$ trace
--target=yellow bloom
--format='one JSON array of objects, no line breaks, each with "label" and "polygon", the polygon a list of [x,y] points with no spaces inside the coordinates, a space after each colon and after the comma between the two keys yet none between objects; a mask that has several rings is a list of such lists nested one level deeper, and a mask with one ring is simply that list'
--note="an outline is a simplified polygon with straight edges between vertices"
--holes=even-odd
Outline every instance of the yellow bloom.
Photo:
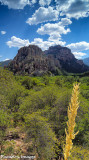
[{"label": "yellow bloom", "polygon": [[78,98],[79,94],[79,84],[76,83],[76,85],[75,83],[73,89],[72,94],[71,101],[68,108],[68,120],[67,125],[68,129],[66,130],[65,128],[66,138],[66,144],[64,150],[64,159],[67,160],[68,160],[69,154],[70,156],[70,151],[73,145],[72,141],[75,137],[77,133],[78,134],[78,132],[76,133],[74,133],[74,129],[76,124],[75,121],[76,116],[77,114],[77,110],[79,106]]}]

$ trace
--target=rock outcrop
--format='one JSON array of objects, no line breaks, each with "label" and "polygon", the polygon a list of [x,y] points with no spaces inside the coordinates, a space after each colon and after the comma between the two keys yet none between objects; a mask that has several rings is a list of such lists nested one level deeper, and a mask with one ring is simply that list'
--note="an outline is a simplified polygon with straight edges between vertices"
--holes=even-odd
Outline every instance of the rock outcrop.
[{"label": "rock outcrop", "polygon": [[[41,75],[50,71],[51,71],[55,69],[55,65],[56,61],[55,63],[54,58],[50,57],[52,58],[49,57],[49,59],[40,48],[34,45],[29,45],[28,47],[24,47],[20,49],[19,49],[18,53],[11,63],[8,66],[10,70],[14,72],[14,74],[21,74],[36,75]],[[58,65],[60,66],[59,63]]]},{"label": "rock outcrop", "polygon": [[59,61],[62,69],[66,70],[67,72],[76,73],[81,73],[87,71],[89,71],[89,67],[84,64],[82,60],[79,60],[75,58],[73,54],[72,54],[70,49],[66,47],[62,47],[59,45],[55,46],[53,46],[49,48],[49,49],[45,51],[45,54],[49,56],[49,55],[53,55],[53,57]]},{"label": "rock outcrop", "polygon": [[15,58],[11,62],[8,66],[9,69],[15,73],[13,74],[20,74],[37,75],[41,75],[45,73],[50,73],[57,74],[57,71],[60,70],[64,70],[68,72],[77,73],[81,73],[87,71],[89,71],[89,67],[85,65],[84,65],[83,61],[77,60],[71,52],[71,50],[66,47],[62,47],[59,45],[50,47],[49,49],[43,52],[40,48],[34,45],[30,45],[27,47],[23,47],[20,49],[19,50]]}]

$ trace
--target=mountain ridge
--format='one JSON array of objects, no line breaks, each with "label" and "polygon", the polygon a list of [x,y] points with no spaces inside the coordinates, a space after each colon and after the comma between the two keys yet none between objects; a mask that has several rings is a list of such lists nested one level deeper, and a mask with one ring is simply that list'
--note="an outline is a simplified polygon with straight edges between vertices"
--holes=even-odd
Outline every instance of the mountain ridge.
[{"label": "mountain ridge", "polygon": [[84,64],[88,66],[89,66],[89,57],[84,59],[83,60]]},{"label": "mountain ridge", "polygon": [[15,73],[13,74],[20,74],[37,75],[42,75],[42,74],[50,72],[54,74],[57,74],[58,70],[59,72],[63,70],[64,70],[71,73],[82,73],[86,71],[89,71],[89,67],[84,64],[82,60],[77,60],[74,56],[69,48],[60,46],[60,45],[53,46],[49,47],[49,49],[43,52],[38,46],[34,45],[30,45],[27,47],[23,47],[19,49],[17,54],[13,60],[12,60],[8,66],[9,69]]},{"label": "mountain ridge", "polygon": [[10,58],[9,60],[1,61],[0,63],[0,67],[4,67],[8,66],[8,65],[12,60]]}]

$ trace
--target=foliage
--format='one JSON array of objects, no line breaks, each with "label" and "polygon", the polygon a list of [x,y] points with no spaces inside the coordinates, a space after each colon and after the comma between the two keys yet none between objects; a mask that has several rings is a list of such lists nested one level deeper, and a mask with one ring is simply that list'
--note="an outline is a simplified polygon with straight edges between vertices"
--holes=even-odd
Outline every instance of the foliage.
[{"label": "foliage", "polygon": [[[7,140],[9,136],[9,132],[13,127],[12,137],[15,132],[14,129],[18,128],[20,129],[19,134],[21,137],[21,132],[26,135],[25,139],[20,137],[21,143],[23,140],[23,144],[27,146],[25,150],[26,150],[26,154],[33,154],[38,153],[40,159],[51,160],[49,159],[53,158],[58,160],[59,156],[63,154],[63,147],[65,136],[65,130],[67,118],[67,111],[68,105],[70,101],[73,84],[76,80],[80,82],[80,94],[79,98],[80,104],[78,111],[78,115],[76,119],[76,124],[75,131],[79,130],[79,134],[74,138],[73,142],[77,148],[76,144],[83,149],[87,150],[86,147],[89,147],[89,97],[89,77],[81,77],[78,75],[72,75],[49,76],[45,75],[42,77],[17,76],[14,76],[12,73],[5,69],[0,68],[0,140],[2,145],[2,149],[3,153],[9,152],[12,154],[20,152],[20,148],[17,152],[13,146],[9,145],[5,148]],[[15,143],[15,136],[11,140],[11,142],[14,141],[13,144]],[[28,138],[30,143],[28,145]],[[78,149],[73,149],[73,151]]]},{"label": "foliage", "polygon": [[74,146],[71,152],[71,154],[69,160],[89,160],[89,152],[88,148],[85,148],[81,146]]},{"label": "foliage", "polygon": [[47,119],[41,116],[37,113],[34,113],[30,115],[27,115],[25,119],[26,130],[28,137],[27,135],[27,139],[30,139],[28,140],[32,139],[32,140],[34,147],[36,153],[38,153],[40,159],[44,158],[43,157],[48,160],[52,158],[54,155],[54,147],[56,142],[56,138],[54,133],[51,128],[48,122],[47,123]]}]

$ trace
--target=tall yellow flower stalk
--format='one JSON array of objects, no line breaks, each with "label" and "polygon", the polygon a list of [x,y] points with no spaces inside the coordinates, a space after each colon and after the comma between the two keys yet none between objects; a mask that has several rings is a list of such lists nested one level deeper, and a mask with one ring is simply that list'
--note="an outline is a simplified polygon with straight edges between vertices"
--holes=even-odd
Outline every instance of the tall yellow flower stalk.
[{"label": "tall yellow flower stalk", "polygon": [[64,159],[67,160],[68,160],[68,158],[70,154],[70,150],[72,149],[72,145],[73,145],[72,141],[75,137],[75,134],[76,136],[78,132],[76,133],[74,133],[74,129],[76,124],[75,121],[75,117],[76,119],[77,112],[79,105],[78,99],[79,93],[79,84],[75,83],[77,84],[74,84],[72,94],[71,101],[68,108],[68,118],[67,125],[68,129],[66,130],[65,128],[66,138],[66,142],[64,150]]}]

